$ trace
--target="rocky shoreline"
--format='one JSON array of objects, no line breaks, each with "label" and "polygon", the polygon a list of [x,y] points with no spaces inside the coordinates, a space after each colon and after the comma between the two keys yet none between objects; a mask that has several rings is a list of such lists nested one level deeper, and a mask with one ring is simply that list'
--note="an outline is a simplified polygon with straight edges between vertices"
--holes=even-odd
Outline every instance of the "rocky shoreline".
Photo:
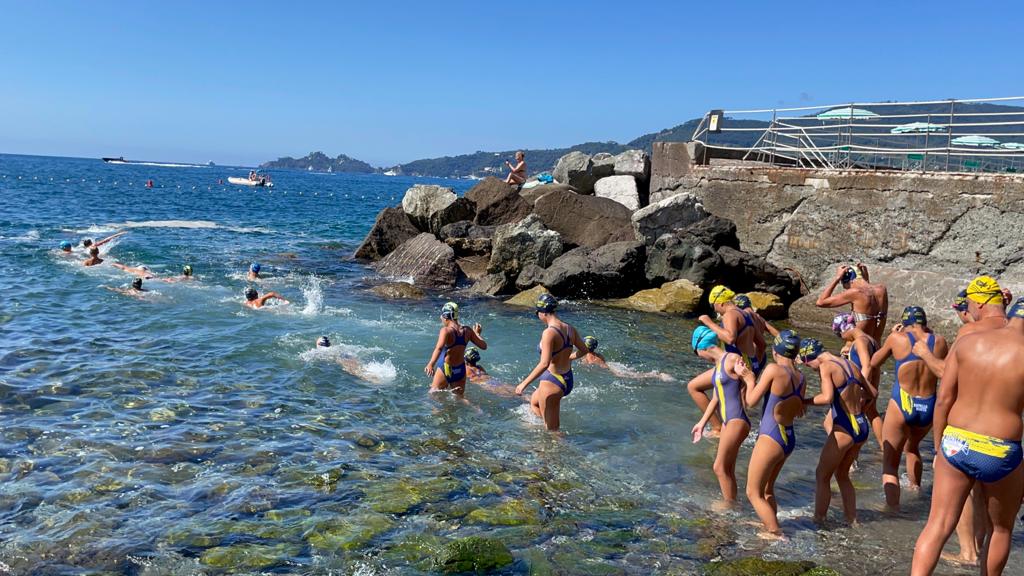
[{"label": "rocky shoreline", "polygon": [[519,189],[493,177],[483,180],[460,197],[451,189],[434,185],[415,185],[406,191],[400,206],[383,209],[353,257],[370,262],[382,278],[411,284],[413,289],[390,285],[373,289],[384,297],[422,297],[422,290],[466,289],[472,295],[500,297],[544,289],[560,297],[600,301],[615,306],[649,312],[691,314],[699,310],[708,289],[721,282],[738,292],[753,293],[760,309],[775,318],[784,316],[789,305],[803,295],[801,282],[794,275],[741,248],[734,222],[707,213],[697,196],[683,192],[650,204],[651,160],[642,150],[629,150],[617,155],[572,152],[559,159],[550,184],[531,179]]}]

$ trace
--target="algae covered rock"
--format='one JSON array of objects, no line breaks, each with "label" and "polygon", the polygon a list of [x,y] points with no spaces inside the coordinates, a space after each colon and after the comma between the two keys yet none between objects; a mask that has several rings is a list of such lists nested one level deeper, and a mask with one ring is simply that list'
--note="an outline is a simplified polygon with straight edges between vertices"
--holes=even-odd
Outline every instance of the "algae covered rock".
[{"label": "algae covered rock", "polygon": [[426,297],[426,293],[421,289],[409,283],[403,282],[391,282],[374,286],[370,291],[381,298],[392,299],[403,299],[420,300]]},{"label": "algae covered rock", "polygon": [[441,572],[447,574],[456,574],[466,572],[474,572],[481,573],[507,566],[513,562],[513,556],[506,546],[500,541],[496,539],[476,536],[472,536],[454,541],[446,545],[437,558],[436,565]]},{"label": "algae covered rock", "polygon": [[550,292],[542,286],[537,286],[531,289],[522,292],[505,301],[507,305],[534,308],[537,298],[542,294]]},{"label": "algae covered rock", "polygon": [[350,551],[358,549],[367,544],[379,535],[390,529],[394,523],[387,515],[375,513],[364,513],[350,516],[327,520],[320,520],[312,523],[311,527],[307,530],[304,536],[310,546],[323,550],[332,551]]},{"label": "algae covered rock", "polygon": [[767,319],[780,319],[785,317],[786,313],[785,305],[777,295],[764,292],[753,291],[745,293],[749,298],[754,309],[763,317]]},{"label": "algae covered rock", "polygon": [[624,308],[646,312],[672,314],[685,314],[692,313],[698,308],[703,291],[700,287],[685,278],[665,283],[660,287],[639,291],[625,299],[609,302],[609,306]]},{"label": "algae covered rock", "polygon": [[476,509],[466,516],[466,521],[473,523],[480,523],[493,525],[514,526],[540,523],[541,519],[539,510],[533,504],[520,500],[507,500],[493,507]]},{"label": "algae covered rock", "polygon": [[380,481],[371,485],[366,489],[365,500],[369,505],[371,509],[377,512],[393,514],[404,514],[412,508],[424,503],[442,500],[451,492],[458,487],[458,481],[444,477],[421,481],[414,481],[404,478],[393,481]]},{"label": "algae covered rock", "polygon": [[811,561],[770,561],[755,557],[749,557],[740,559],[709,563],[704,565],[703,572],[706,576],[803,576],[817,566]]},{"label": "algae covered rock", "polygon": [[287,544],[271,545],[245,544],[237,545],[211,548],[204,551],[200,559],[203,564],[225,570],[252,569],[262,569],[277,565],[282,564],[290,557],[300,552],[300,547]]}]

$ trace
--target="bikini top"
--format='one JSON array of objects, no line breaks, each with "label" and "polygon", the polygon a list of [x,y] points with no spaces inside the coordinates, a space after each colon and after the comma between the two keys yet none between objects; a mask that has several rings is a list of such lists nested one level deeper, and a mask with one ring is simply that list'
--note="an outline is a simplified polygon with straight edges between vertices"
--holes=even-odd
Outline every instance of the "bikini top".
[{"label": "bikini top", "polygon": [[[572,330],[571,325],[565,334],[558,328],[554,326],[547,326],[545,330],[549,328],[555,330],[562,338],[563,342],[563,346],[551,354],[554,356],[567,349],[572,349],[572,342],[569,336],[570,336]],[[542,350],[539,343],[537,347],[538,354],[542,354]]]}]

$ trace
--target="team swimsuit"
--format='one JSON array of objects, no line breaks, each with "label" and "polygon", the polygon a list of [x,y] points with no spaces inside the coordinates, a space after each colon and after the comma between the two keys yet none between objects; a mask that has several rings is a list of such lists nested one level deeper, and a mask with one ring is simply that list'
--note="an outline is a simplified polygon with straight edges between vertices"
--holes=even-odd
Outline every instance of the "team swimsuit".
[{"label": "team swimsuit", "polygon": [[[761,373],[767,365],[767,356],[760,359],[753,357],[749,357],[742,353],[737,344],[725,344],[725,348],[726,352],[737,354],[745,361],[754,373],[755,378],[759,378]],[[734,341],[739,342],[739,337],[746,329],[754,326],[753,318],[745,310],[739,310],[744,318],[744,324],[737,334]]]},{"label": "team swimsuit", "polygon": [[837,426],[853,438],[855,444],[860,444],[867,440],[869,432],[869,423],[863,414],[852,415],[848,412],[843,404],[841,394],[849,385],[861,385],[854,374],[849,360],[844,359],[841,361],[831,360],[841,368],[845,376],[844,384],[835,388],[830,411],[834,426]]},{"label": "team swimsuit", "polygon": [[461,330],[453,330],[454,336],[454,343],[450,346],[445,344],[436,365],[437,369],[441,370],[448,384],[456,384],[466,379],[466,366],[464,362],[456,366],[451,366],[447,361],[447,354],[450,349],[457,347],[466,347],[465,327],[461,327]]},{"label": "team swimsuit", "polygon": [[862,360],[860,357],[855,345],[850,348],[849,357],[850,361],[860,370],[863,372],[866,364],[877,351],[879,347],[874,338],[868,337],[869,343],[869,354],[868,358]]},{"label": "team swimsuit", "polygon": [[947,425],[943,432],[941,443],[941,452],[948,463],[970,477],[985,483],[991,483],[999,481],[1015,470],[1021,463],[1023,458],[1021,441],[1008,441]]},{"label": "team swimsuit", "polygon": [[776,395],[769,390],[764,403],[762,417],[759,428],[759,434],[773,439],[782,447],[786,456],[790,455],[794,449],[796,440],[793,425],[784,426],[775,419],[774,410],[776,405],[793,397],[802,397],[804,386],[804,376],[788,367],[784,367],[789,375],[792,389],[790,393],[782,396]]},{"label": "team swimsuit", "polygon": [[[540,377],[540,381],[546,381],[550,382],[559,388],[562,392],[564,398],[572,392],[574,385],[573,373],[571,369],[566,373],[561,375],[550,371],[550,369],[544,372]],[[565,334],[559,328],[552,326],[547,326],[556,331],[563,338],[563,346],[552,354],[553,357],[565,350],[572,348],[572,341],[570,337],[572,330],[570,326]],[[540,346],[538,344],[538,353],[542,353]]]},{"label": "team swimsuit", "polygon": [[713,375],[714,390],[718,397],[720,417],[723,425],[734,419],[743,419],[749,426],[750,421],[746,415],[740,395],[741,383],[739,379],[731,377],[727,374],[724,364],[728,354],[722,357],[716,365]]},{"label": "team swimsuit", "polygon": [[[902,414],[907,425],[914,427],[926,427],[932,424],[933,414],[936,401],[935,393],[928,397],[915,397],[902,390],[899,380],[899,373],[901,366],[914,361],[921,361],[920,357],[912,352],[901,360],[895,360],[895,381],[891,396]],[[927,341],[928,348],[933,351],[935,343],[935,334],[929,334]],[[906,335],[910,343],[911,351],[915,343],[914,335],[908,332]]]}]

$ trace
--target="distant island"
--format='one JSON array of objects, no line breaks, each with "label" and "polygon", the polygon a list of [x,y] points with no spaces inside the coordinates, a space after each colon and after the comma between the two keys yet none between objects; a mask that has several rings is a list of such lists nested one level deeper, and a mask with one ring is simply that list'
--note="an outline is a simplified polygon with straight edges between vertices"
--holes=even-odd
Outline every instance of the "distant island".
[{"label": "distant island", "polygon": [[[505,176],[507,169],[504,162],[513,158],[515,150],[493,152],[479,151],[469,154],[422,159],[386,168],[374,168],[367,163],[342,155],[334,159],[318,151],[298,160],[288,157],[262,164],[261,168],[283,168],[324,172],[375,173],[424,177],[480,179],[489,176]],[[547,149],[524,149],[530,174],[552,170],[558,159],[571,151],[580,151],[591,155],[601,152],[616,154],[629,149],[642,149],[650,153],[654,141],[690,141],[702,119],[698,118],[661,131],[642,135],[624,144],[613,142],[588,142],[565,148]],[[957,114],[1002,112],[1009,115],[989,117],[991,122],[1016,120],[1024,108],[986,103],[959,103]],[[752,147],[761,134],[757,131],[743,132],[724,132],[706,135],[702,138],[715,145],[737,147]],[[938,120],[948,113],[949,105],[944,103],[889,106],[885,108],[884,114],[932,114]],[[726,118],[728,126],[734,128],[768,128],[769,122],[748,119]],[[1000,125],[973,128],[979,135],[1000,130]],[[961,116],[958,122],[969,122],[970,116]],[[919,147],[924,145],[922,136],[922,142],[906,141]]]}]

